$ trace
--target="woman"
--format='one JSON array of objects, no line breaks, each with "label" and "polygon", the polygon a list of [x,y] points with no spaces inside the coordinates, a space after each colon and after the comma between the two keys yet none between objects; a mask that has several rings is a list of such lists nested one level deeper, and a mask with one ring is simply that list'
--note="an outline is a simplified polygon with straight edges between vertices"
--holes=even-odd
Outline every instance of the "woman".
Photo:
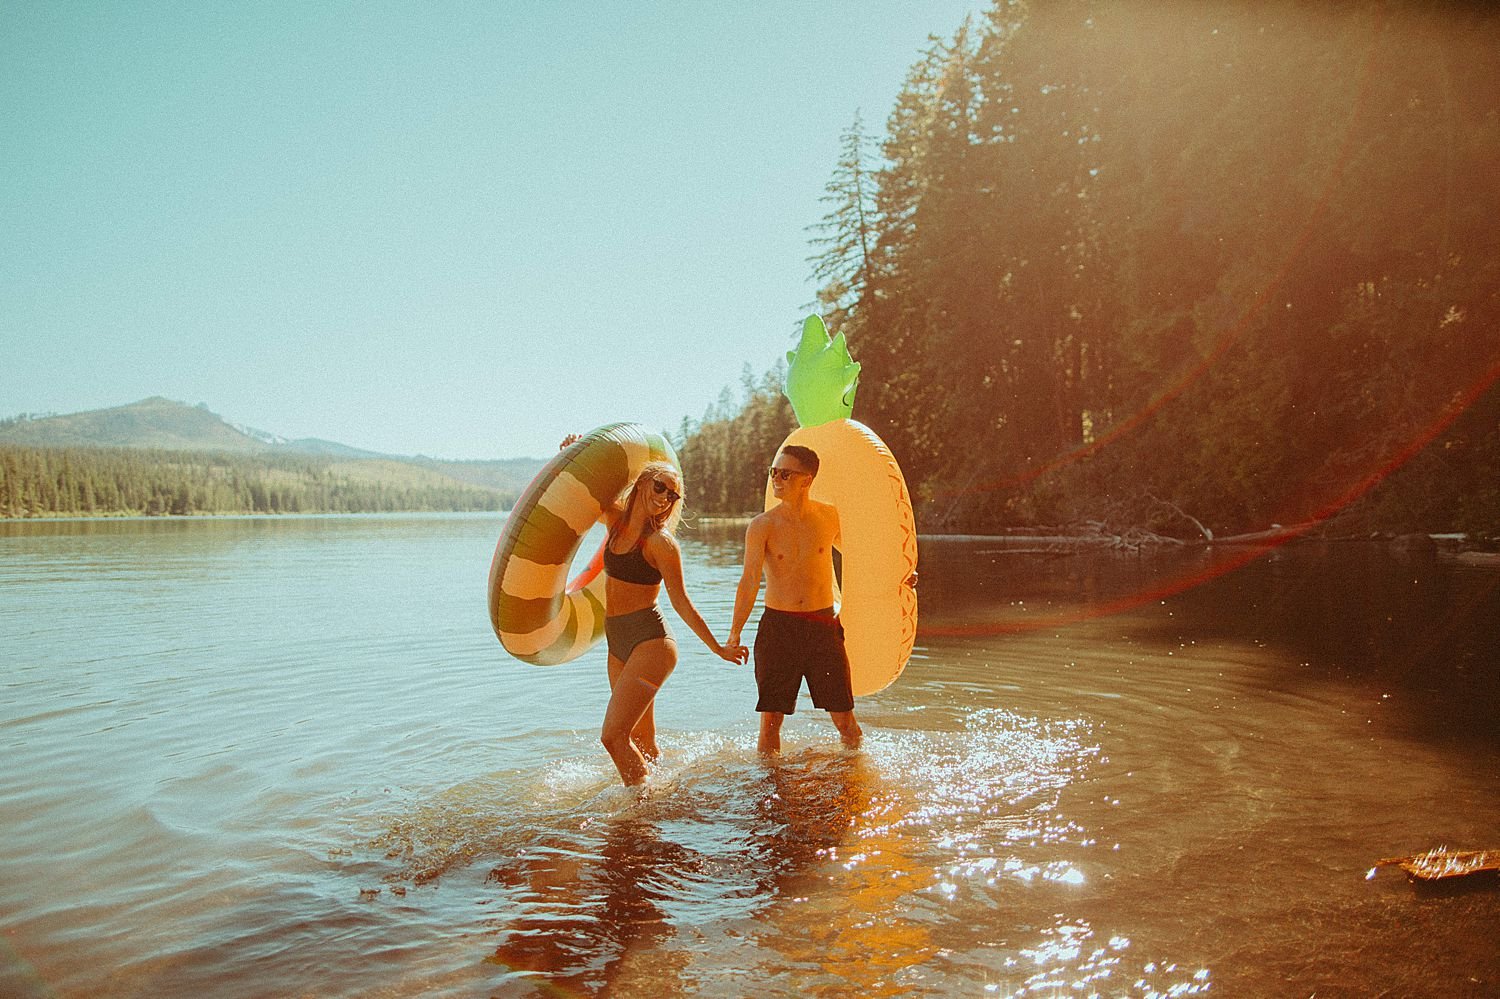
[{"label": "woman", "polygon": [[[675,467],[662,461],[646,464],[621,503],[604,510],[608,532],[604,552],[606,618],[605,632],[608,649],[608,674],[612,692],[600,736],[627,787],[644,783],[648,764],[659,757],[654,725],[654,697],[677,663],[677,645],[657,605],[658,592],[664,584],[675,612],[714,653],[729,662],[744,662],[748,652],[742,645],[721,646],[684,591],[680,549],[672,532],[680,519],[681,479]],[[569,437],[563,447],[578,438]]]}]

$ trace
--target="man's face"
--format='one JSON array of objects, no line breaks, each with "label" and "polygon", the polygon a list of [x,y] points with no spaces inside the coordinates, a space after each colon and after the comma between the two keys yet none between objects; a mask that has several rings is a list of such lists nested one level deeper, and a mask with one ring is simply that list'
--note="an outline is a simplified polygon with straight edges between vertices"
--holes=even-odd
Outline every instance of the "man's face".
[{"label": "man's face", "polygon": [[795,458],[778,452],[769,472],[773,496],[780,500],[807,490],[810,486],[813,476],[802,463]]}]

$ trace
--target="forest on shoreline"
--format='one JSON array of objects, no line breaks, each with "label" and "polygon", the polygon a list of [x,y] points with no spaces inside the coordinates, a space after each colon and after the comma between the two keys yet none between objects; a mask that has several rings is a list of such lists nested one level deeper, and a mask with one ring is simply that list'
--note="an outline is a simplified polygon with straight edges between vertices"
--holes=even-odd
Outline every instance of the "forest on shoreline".
[{"label": "forest on shoreline", "polygon": [[498,511],[510,508],[514,493],[471,485],[393,461],[345,461],[313,454],[249,454],[218,451],[181,451],[128,448],[42,448],[0,444],[0,518],[76,516],[180,516],[206,514],[348,513],[438,511]]},{"label": "forest on shoreline", "polygon": [[[1052,525],[1139,529],[1185,538],[1259,531],[1276,524],[1336,523],[1339,531],[1455,532],[1500,537],[1500,66],[1500,13],[1481,5],[1392,2],[1161,5],[1117,0],[995,1],[981,18],[932,43],[912,68],[878,138],[857,117],[844,135],[810,258],[824,316],[863,367],[853,415],[885,439],[905,471],[922,531],[989,534]],[[794,423],[777,365],[681,428],[681,456],[694,507],[708,513],[759,509],[766,463]]]}]

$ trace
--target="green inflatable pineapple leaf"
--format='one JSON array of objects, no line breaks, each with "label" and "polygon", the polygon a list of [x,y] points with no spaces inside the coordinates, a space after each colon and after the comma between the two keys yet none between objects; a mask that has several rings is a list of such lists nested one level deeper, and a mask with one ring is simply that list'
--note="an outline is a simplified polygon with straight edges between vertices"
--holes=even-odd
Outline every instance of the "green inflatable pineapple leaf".
[{"label": "green inflatable pineapple leaf", "polygon": [[789,363],[785,391],[801,426],[810,427],[850,417],[861,365],[851,359],[843,332],[830,339],[821,316],[811,315],[804,321],[801,339],[796,349],[786,354]]}]

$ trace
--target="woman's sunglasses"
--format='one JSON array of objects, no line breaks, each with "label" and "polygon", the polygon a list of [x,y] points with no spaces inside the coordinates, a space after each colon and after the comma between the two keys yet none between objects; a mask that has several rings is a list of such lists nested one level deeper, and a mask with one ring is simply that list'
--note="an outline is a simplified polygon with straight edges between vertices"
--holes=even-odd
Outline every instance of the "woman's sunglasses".
[{"label": "woman's sunglasses", "polygon": [[810,473],[787,468],[777,468],[773,466],[768,469],[768,473],[771,479],[779,481],[788,481],[792,476],[799,475],[805,475]]},{"label": "woman's sunglasses", "polygon": [[665,494],[669,497],[670,501],[674,503],[681,499],[680,494],[672,489],[659,479],[652,479],[653,491],[659,495]]}]

